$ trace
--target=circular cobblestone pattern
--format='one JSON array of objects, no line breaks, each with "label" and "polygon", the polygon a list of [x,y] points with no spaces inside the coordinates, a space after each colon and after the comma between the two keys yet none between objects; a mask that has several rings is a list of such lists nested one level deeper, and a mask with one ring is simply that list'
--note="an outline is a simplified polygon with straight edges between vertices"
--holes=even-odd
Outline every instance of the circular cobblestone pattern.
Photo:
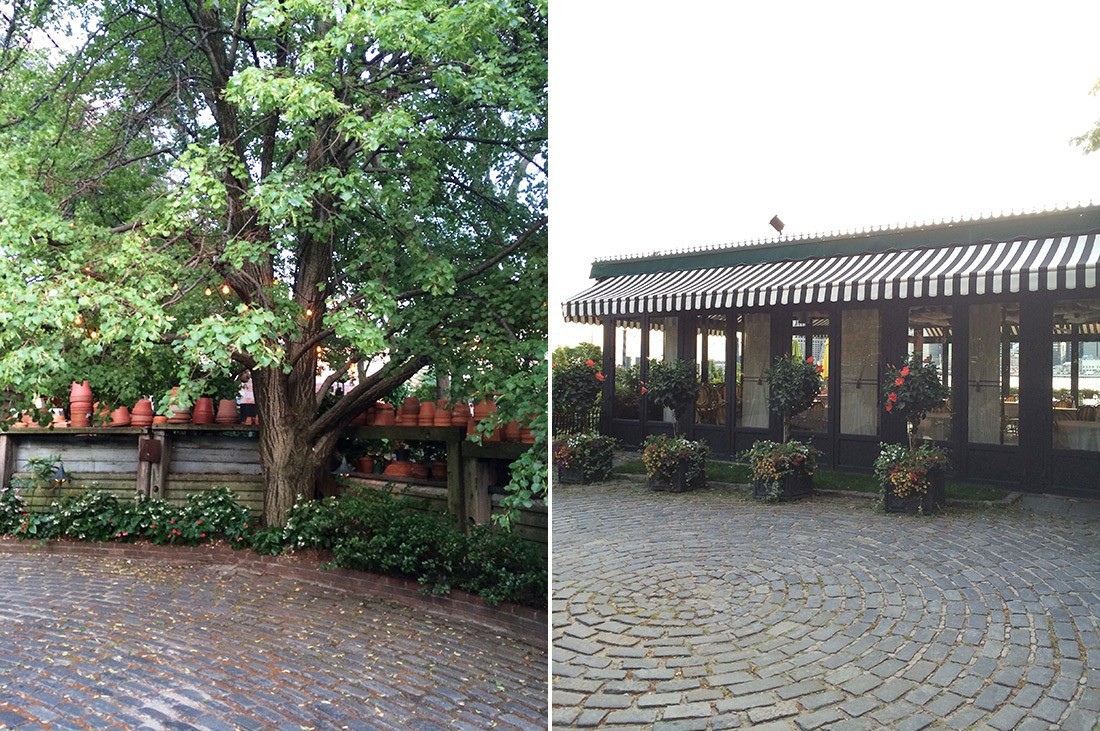
[{"label": "circular cobblestone pattern", "polygon": [[1100,729],[1100,525],[1096,520],[1042,515],[1020,508],[956,509],[934,518],[877,514],[866,499],[823,498],[782,505],[757,504],[736,490],[715,488],[686,494],[652,493],[639,484],[622,482],[595,486],[554,486],[553,717],[555,728],[725,729],[749,726],[764,729]]},{"label": "circular cobblestone pattern", "polygon": [[443,618],[391,602],[375,600],[227,566],[176,566],[116,559],[31,554],[0,557],[0,729],[288,729],[545,729],[547,713],[546,660],[541,652],[477,626]]}]

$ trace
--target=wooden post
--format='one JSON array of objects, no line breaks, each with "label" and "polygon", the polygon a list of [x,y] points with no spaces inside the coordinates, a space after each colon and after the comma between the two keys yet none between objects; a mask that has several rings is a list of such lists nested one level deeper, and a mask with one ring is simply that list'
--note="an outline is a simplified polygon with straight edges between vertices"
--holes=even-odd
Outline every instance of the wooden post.
[{"label": "wooden post", "polygon": [[143,443],[148,437],[141,435],[137,439],[138,451],[138,455],[136,475],[136,491],[140,494],[146,497],[150,497],[151,473],[152,464],[141,458],[141,454]]},{"label": "wooden post", "polygon": [[171,442],[166,431],[155,431],[152,437],[161,443],[161,452],[159,461],[150,465],[150,492],[147,497],[166,499],[168,485],[170,458],[170,448]]},{"label": "wooden post", "polygon": [[464,461],[461,454],[462,441],[463,437],[456,437],[446,440],[447,456],[447,496],[448,510],[455,518],[456,522],[461,529],[467,530],[468,523],[467,514],[466,485],[469,484],[464,473]]},{"label": "wooden post", "polygon": [[8,487],[13,472],[15,445],[14,442],[8,434],[0,434],[0,487]]},{"label": "wooden post", "polygon": [[465,459],[466,465],[467,503],[469,519],[473,524],[482,525],[487,524],[491,518],[491,502],[489,494],[489,488],[496,472],[494,463],[489,460],[482,460],[475,457]]}]

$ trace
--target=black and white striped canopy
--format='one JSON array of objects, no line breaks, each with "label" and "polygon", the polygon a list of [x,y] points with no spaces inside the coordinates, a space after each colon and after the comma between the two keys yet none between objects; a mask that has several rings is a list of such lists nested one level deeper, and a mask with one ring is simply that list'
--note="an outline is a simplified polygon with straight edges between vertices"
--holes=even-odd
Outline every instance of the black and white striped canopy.
[{"label": "black and white striped canopy", "polygon": [[1100,271],[1100,249],[1096,233],[902,250],[747,264],[725,267],[611,276],[564,303],[565,319],[576,322],[596,322],[604,317],[670,313],[727,308],[752,308],[783,304],[813,304],[944,297],[1037,291],[1095,289]]}]

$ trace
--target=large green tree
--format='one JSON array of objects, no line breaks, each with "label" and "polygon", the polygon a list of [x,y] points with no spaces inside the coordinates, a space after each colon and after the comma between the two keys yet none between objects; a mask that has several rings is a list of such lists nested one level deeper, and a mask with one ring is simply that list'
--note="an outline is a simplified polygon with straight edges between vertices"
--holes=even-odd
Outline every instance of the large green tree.
[{"label": "large green tree", "polygon": [[[546,437],[546,0],[239,0],[101,2],[20,2],[6,9],[0,63],[0,358],[0,381],[16,399],[64,392],[68,380],[91,376],[98,391],[124,397],[181,382],[184,398],[196,395],[214,379],[250,368],[261,414],[266,518],[280,523],[298,494],[311,494],[344,428],[359,412],[430,364],[448,375],[454,398],[497,392],[502,418],[536,418],[536,433]],[[520,503],[545,491],[545,467],[538,446],[513,471],[513,494]],[[359,383],[335,400],[324,394],[354,373]]]}]

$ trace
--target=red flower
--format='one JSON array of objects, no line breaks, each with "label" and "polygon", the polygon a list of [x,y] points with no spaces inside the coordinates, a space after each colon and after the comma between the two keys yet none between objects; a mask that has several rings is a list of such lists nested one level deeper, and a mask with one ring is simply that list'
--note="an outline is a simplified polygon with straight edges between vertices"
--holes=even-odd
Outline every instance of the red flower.
[{"label": "red flower", "polygon": [[910,373],[910,367],[907,365],[900,370],[900,375],[903,376],[908,376]]},{"label": "red flower", "polygon": [[811,365],[814,361],[814,357],[812,356],[810,356],[806,358],[806,363],[810,363]]},{"label": "red flower", "polygon": [[648,389],[644,386],[642,386],[641,389],[641,394],[644,395],[648,393]]},{"label": "red flower", "polygon": [[818,366],[817,365],[816,370],[819,373],[823,373],[823,369],[824,370],[823,366]]},{"label": "red flower", "polygon": [[586,366],[591,367],[595,366],[595,362],[593,360],[589,359],[586,362]]},{"label": "red flower", "polygon": [[899,377],[895,379],[894,384],[895,386],[899,386],[904,385],[905,381],[904,377]]},{"label": "red flower", "polygon": [[888,395],[888,400],[892,403],[897,401],[897,394],[894,392],[890,392]]},{"label": "red flower", "polygon": [[885,406],[885,410],[888,412],[892,410],[892,403],[888,402]]},{"label": "red flower", "polygon": [[595,375],[596,379],[601,382],[605,380],[605,376],[602,373],[598,372]]}]

